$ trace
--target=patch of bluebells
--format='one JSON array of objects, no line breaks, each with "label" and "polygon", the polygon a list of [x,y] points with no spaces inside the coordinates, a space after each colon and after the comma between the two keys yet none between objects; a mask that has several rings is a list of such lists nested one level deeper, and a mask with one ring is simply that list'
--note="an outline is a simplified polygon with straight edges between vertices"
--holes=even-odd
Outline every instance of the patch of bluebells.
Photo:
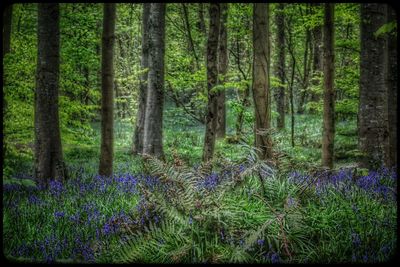
[{"label": "patch of bluebells", "polygon": [[288,180],[293,183],[299,185],[307,184],[309,181],[311,177],[312,176],[306,175],[308,174],[303,174],[297,171],[290,172]]},{"label": "patch of bluebells", "polygon": [[28,197],[28,201],[30,204],[37,205],[42,205],[40,204],[44,203],[40,198],[35,195],[31,194]]},{"label": "patch of bluebells", "polygon": [[47,236],[44,240],[36,240],[32,243],[26,243],[24,242],[14,250],[11,254],[15,257],[21,257],[31,259],[34,261],[39,261],[43,262],[52,263],[56,261],[68,247],[68,243],[67,239],[59,240],[55,235]]},{"label": "patch of bluebells", "polygon": [[60,220],[60,219],[65,217],[65,212],[61,211],[56,211],[55,213],[54,211],[54,216],[56,219],[56,221]]},{"label": "patch of bluebells", "polygon": [[80,237],[76,237],[74,241],[73,252],[72,250],[72,255],[75,260],[83,260],[84,262],[91,263],[95,261],[94,252],[90,245],[90,242],[86,241],[82,241]]},{"label": "patch of bluebells", "polygon": [[65,190],[64,191],[64,186],[62,182],[57,180],[51,180],[49,184],[49,191],[52,196],[56,197],[60,197],[61,195]]},{"label": "patch of bluebells", "polygon": [[264,253],[264,260],[265,258],[268,262],[269,261],[274,264],[282,262],[278,252],[275,252],[272,248],[271,243],[269,246],[269,251],[266,253]]},{"label": "patch of bluebells", "polygon": [[122,192],[127,193],[136,194],[137,192],[137,185],[139,181],[138,180],[135,176],[128,174],[126,175],[122,175],[116,178],[117,184],[117,189]]},{"label": "patch of bluebells", "polygon": [[[359,188],[370,194],[372,196],[378,196],[386,200],[391,199],[395,199],[396,195],[396,191],[395,190],[397,182],[397,175],[395,171],[384,168],[377,171],[369,171],[368,175],[367,175],[354,179],[352,169],[341,169],[334,173],[324,172],[319,174],[319,175],[315,182],[315,191],[318,197],[324,197],[331,189],[341,193],[345,197],[350,197],[355,188]],[[295,171],[290,174],[289,181],[298,185],[302,185],[308,182],[311,177]]]},{"label": "patch of bluebells", "polygon": [[216,188],[220,181],[218,174],[214,172],[213,172],[204,179],[199,181],[198,180],[197,187],[199,189],[205,189],[209,191],[212,191]]},{"label": "patch of bluebells", "polygon": [[396,193],[397,175],[395,171],[390,171],[386,168],[382,168],[377,171],[369,171],[368,175],[359,178],[356,182],[357,186],[370,194],[379,196],[386,200],[389,199],[396,199]]}]

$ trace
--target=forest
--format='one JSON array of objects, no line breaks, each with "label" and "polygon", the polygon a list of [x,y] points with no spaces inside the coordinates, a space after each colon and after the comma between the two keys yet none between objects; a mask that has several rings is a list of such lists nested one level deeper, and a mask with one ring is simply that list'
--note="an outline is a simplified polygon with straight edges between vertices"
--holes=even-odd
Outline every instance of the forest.
[{"label": "forest", "polygon": [[397,16],[395,8],[389,4],[367,3],[25,3],[3,4],[2,145],[2,233],[3,255],[7,261],[25,263],[383,263],[398,259],[397,235]]}]

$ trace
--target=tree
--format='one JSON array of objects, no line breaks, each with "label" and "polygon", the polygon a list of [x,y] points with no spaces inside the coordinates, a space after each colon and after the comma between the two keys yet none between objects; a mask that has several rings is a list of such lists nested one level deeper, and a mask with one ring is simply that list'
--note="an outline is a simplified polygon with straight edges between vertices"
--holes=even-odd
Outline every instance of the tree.
[{"label": "tree", "polygon": [[269,34],[269,12],[268,4],[264,3],[255,3],[253,7],[253,85],[252,87],[256,121],[254,130],[255,136],[255,145],[259,150],[259,155],[261,159],[267,159],[271,157],[272,145],[269,132],[270,128],[270,117],[268,104],[269,102],[269,56],[269,42],[268,38]]},{"label": "tree", "polygon": [[284,3],[279,3],[276,11],[275,18],[277,29],[276,45],[277,51],[277,57],[275,67],[275,74],[278,79],[279,84],[276,89],[277,90],[276,97],[276,102],[278,115],[277,120],[277,128],[282,130],[285,126],[285,91],[284,87],[285,81],[285,42],[284,19]]},{"label": "tree", "polygon": [[148,32],[149,36],[148,61],[149,72],[148,73],[147,90],[146,109],[145,113],[143,153],[161,158],[164,156],[163,147],[163,134],[162,130],[163,126],[163,115],[164,93],[164,64],[165,42],[165,19],[166,3],[152,3],[150,7],[149,24]]},{"label": "tree", "polygon": [[205,36],[207,33],[205,24],[204,15],[204,7],[203,3],[198,3],[198,19],[199,19],[197,24],[198,30],[204,34]]},{"label": "tree", "polygon": [[[398,109],[397,100],[397,95],[398,85],[397,80],[398,76],[397,61],[397,37],[396,32],[391,32],[387,34],[387,44],[385,56],[386,64],[386,74],[388,101],[388,113],[389,133],[388,156],[385,164],[389,167],[397,166],[397,113]],[[396,23],[396,12],[392,6],[387,5],[387,22],[390,26],[390,23]]]},{"label": "tree", "polygon": [[323,29],[324,57],[324,61],[323,65],[324,71],[324,98],[323,127],[322,150],[322,165],[329,168],[333,168],[334,150],[335,121],[335,116],[334,109],[335,101],[334,78],[334,4],[330,3],[326,3],[325,6],[324,25]]},{"label": "tree", "polygon": [[208,100],[206,120],[206,126],[204,143],[203,154],[203,161],[210,161],[213,157],[216,136],[217,120],[217,110],[218,104],[217,100],[217,95],[214,88],[218,83],[218,49],[219,39],[220,17],[220,3],[210,3],[209,12],[210,19],[208,40],[207,45],[207,80]]},{"label": "tree", "polygon": [[190,24],[189,19],[188,9],[185,3],[182,3],[183,16],[185,24],[187,38],[188,40],[188,47],[189,51],[193,54],[195,61],[197,70],[200,66],[198,57],[196,53],[194,42],[192,36]]},{"label": "tree", "polygon": [[[227,39],[228,41],[227,34],[227,28],[226,28],[228,13],[228,3],[221,3],[220,7],[221,9],[221,13],[219,35],[219,55],[218,53],[219,59],[219,76],[220,78],[219,83],[222,85],[226,79],[226,75],[228,70],[228,58]],[[216,133],[217,137],[221,137],[221,138],[225,137],[226,131],[226,120],[225,93],[225,89],[223,88],[220,90],[218,90],[217,97],[217,106],[218,104],[217,111],[218,115],[217,116],[217,128]]]},{"label": "tree", "polygon": [[58,103],[59,81],[60,51],[59,11],[59,4],[55,3],[38,3],[38,51],[36,81],[34,118],[35,130],[35,178],[41,184],[48,185],[49,179],[63,180],[67,177],[65,166],[63,159],[59,122]]},{"label": "tree", "polygon": [[388,143],[388,112],[387,107],[388,103],[387,90],[385,82],[384,64],[385,62],[384,58],[385,40],[383,36],[375,36],[376,31],[385,23],[385,5],[374,3],[361,4],[361,26],[360,30],[361,42],[360,67],[360,86],[359,113],[358,122],[359,148],[363,155],[359,166],[370,169],[375,169],[380,167],[384,164]]},{"label": "tree", "polygon": [[133,154],[139,154],[143,152],[144,128],[145,119],[146,103],[147,90],[148,68],[149,39],[148,30],[149,32],[149,21],[150,7],[150,3],[143,3],[142,24],[142,37],[141,60],[141,68],[140,85],[138,109],[137,113],[136,122],[133,140]]},{"label": "tree", "polygon": [[102,45],[102,57],[101,68],[102,82],[101,89],[102,93],[101,110],[101,146],[99,170],[99,175],[111,176],[113,169],[113,143],[114,139],[113,128],[114,121],[113,116],[113,112],[114,98],[113,94],[114,78],[114,68],[113,64],[114,52],[115,32],[116,10],[116,3],[105,3],[103,9],[103,22]]},{"label": "tree", "polygon": [[[321,26],[317,24],[312,30],[313,44],[312,42],[313,50],[312,73],[313,77],[312,81],[312,85],[315,87],[318,86],[319,82],[318,77],[322,71],[321,56],[322,55],[321,48],[321,41],[322,37]],[[312,92],[311,95],[311,101],[316,102],[319,100],[319,96],[314,92]],[[312,5],[317,9],[321,4],[319,3],[313,3]],[[311,111],[314,112],[313,108]]]}]

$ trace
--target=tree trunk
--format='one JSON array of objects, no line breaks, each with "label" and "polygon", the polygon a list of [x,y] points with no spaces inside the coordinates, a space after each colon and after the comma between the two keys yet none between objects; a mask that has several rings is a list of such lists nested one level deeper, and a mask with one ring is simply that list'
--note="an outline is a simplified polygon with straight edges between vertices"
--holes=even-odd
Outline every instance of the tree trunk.
[{"label": "tree trunk", "polygon": [[277,86],[276,101],[278,115],[277,120],[277,129],[281,130],[285,128],[285,91],[284,87],[285,81],[285,43],[284,20],[284,3],[278,4],[275,19],[277,27],[276,50],[277,48],[277,61],[275,65],[276,66],[275,70],[275,74],[279,81],[279,86]]},{"label": "tree trunk", "polygon": [[147,95],[148,65],[149,43],[149,21],[150,7],[150,3],[143,3],[142,24],[142,39],[141,62],[141,70],[139,90],[139,101],[134,134],[133,139],[133,154],[139,154],[143,153],[144,127],[145,121],[146,101]]},{"label": "tree trunk", "polygon": [[[219,82],[222,86],[226,80],[226,76],[228,68],[228,60],[227,37],[227,31],[226,27],[228,14],[228,3],[221,3],[220,7],[221,9],[221,17],[219,35],[219,75],[221,78]],[[225,104],[226,98],[225,93],[225,89],[218,91],[217,95],[218,101],[217,99],[218,104],[217,111],[218,115],[217,116],[218,120],[217,121],[217,131],[216,129],[217,138],[224,138],[226,134],[226,108]]]},{"label": "tree trunk", "polygon": [[255,3],[253,9],[253,87],[252,87],[255,110],[255,118],[256,120],[254,134],[255,132],[255,146],[260,150],[258,151],[260,159],[269,159],[271,156],[272,145],[269,132],[270,128],[270,120],[268,103],[269,93],[269,57],[268,59],[269,51],[269,43],[268,39],[269,31],[269,10],[267,3]]},{"label": "tree trunk", "polygon": [[[243,121],[245,109],[250,106],[249,95],[250,97],[250,87],[247,82],[241,100],[241,108],[238,113],[236,124],[236,135],[238,139],[241,137],[242,133]],[[237,67],[240,73],[238,76],[239,82],[243,80],[241,79],[247,80],[247,76],[244,70],[242,69],[241,64],[240,48],[239,39],[238,35],[236,35],[236,61]]]},{"label": "tree trunk", "polygon": [[208,98],[208,102],[206,120],[206,126],[204,143],[203,156],[203,161],[206,162],[212,159],[213,157],[216,136],[217,120],[217,110],[218,104],[217,99],[217,95],[213,89],[218,83],[218,49],[219,39],[220,17],[220,3],[210,3],[209,16],[210,14],[210,24],[208,40],[207,45],[207,80]]},{"label": "tree trunk", "polygon": [[204,7],[203,3],[198,3],[198,12],[199,20],[197,25],[199,30],[200,31],[205,35],[207,35],[206,26],[205,27],[204,12]]},{"label": "tree trunk", "polygon": [[197,55],[196,52],[192,36],[191,31],[189,19],[188,10],[185,3],[182,3],[182,7],[184,16],[185,26],[187,34],[189,49],[192,53],[194,57],[196,65],[196,67],[198,70],[200,66],[199,64],[199,60]]},{"label": "tree trunk", "polygon": [[250,97],[250,87],[247,83],[244,91],[242,100],[241,102],[241,106],[243,108],[239,111],[236,124],[236,135],[238,138],[239,140],[240,136],[241,138],[243,125],[244,115],[245,109],[250,106],[249,95]]},{"label": "tree trunk", "polygon": [[[398,75],[397,62],[397,36],[392,33],[387,36],[387,55],[386,59],[387,73],[386,73],[388,96],[388,113],[389,135],[389,148],[387,161],[386,165],[389,167],[393,167],[397,166],[397,113],[398,109],[397,102],[397,79]],[[387,22],[389,23],[397,20],[396,12],[389,4],[387,7]]]},{"label": "tree trunk", "polygon": [[149,22],[149,39],[148,62],[149,71],[148,76],[146,107],[144,129],[144,134],[143,153],[161,158],[164,158],[163,145],[163,115],[164,93],[164,65],[165,43],[165,19],[166,3],[152,3],[150,7]]},{"label": "tree trunk", "polygon": [[114,121],[113,114],[113,108],[114,98],[113,94],[114,76],[114,68],[113,64],[115,35],[116,7],[116,3],[104,3],[102,43],[102,64],[101,68],[102,72],[102,84],[101,88],[102,90],[101,113],[101,148],[99,170],[99,175],[111,176],[113,171],[113,143],[114,139],[113,128]]},{"label": "tree trunk", "polygon": [[312,53],[311,48],[311,32],[307,28],[306,32],[306,36],[305,45],[304,50],[305,48],[303,63],[303,75],[302,86],[302,90],[300,94],[300,99],[297,113],[299,114],[303,114],[304,112],[304,104],[306,100],[307,96],[307,92],[309,77],[310,65],[310,61],[312,56],[311,53]]},{"label": "tree trunk", "polygon": [[[321,58],[321,38],[322,40],[321,28],[318,24],[313,28],[312,32],[313,40],[313,53],[312,74],[313,77],[312,82],[312,86],[316,87],[320,84],[317,78],[321,76],[322,69]],[[316,102],[320,101],[319,100],[319,96],[315,93],[311,92],[311,101]],[[315,7],[317,7],[321,4],[317,3],[316,2]],[[310,112],[315,113],[315,110],[311,109]]]},{"label": "tree trunk", "polygon": [[295,122],[294,111],[294,98],[293,93],[294,77],[295,73],[296,61],[294,57],[292,57],[292,69],[291,73],[290,92],[290,102],[291,120],[291,144],[293,148],[295,146],[294,135]]},{"label": "tree trunk", "polygon": [[333,168],[334,150],[335,121],[334,107],[335,103],[334,76],[334,8],[334,4],[330,3],[325,3],[324,26],[324,32],[323,36],[324,48],[324,108],[323,123],[322,154],[322,165],[331,169]]},{"label": "tree trunk", "polygon": [[58,106],[59,78],[60,50],[59,13],[59,4],[44,4],[40,3],[38,6],[38,52],[36,81],[34,122],[35,126],[35,178],[41,184],[48,185],[49,179],[53,179],[62,180],[67,178],[65,166],[63,160],[59,121]]},{"label": "tree trunk", "polygon": [[369,3],[367,4],[361,4],[361,27],[360,31],[361,39],[360,72],[360,89],[359,112],[359,147],[363,155],[361,159],[360,166],[370,169],[375,169],[381,167],[384,163],[386,156],[389,132],[388,131],[388,113],[387,109],[388,101],[384,70],[384,57],[385,39],[381,36],[375,37],[374,34],[385,22],[385,5]]}]

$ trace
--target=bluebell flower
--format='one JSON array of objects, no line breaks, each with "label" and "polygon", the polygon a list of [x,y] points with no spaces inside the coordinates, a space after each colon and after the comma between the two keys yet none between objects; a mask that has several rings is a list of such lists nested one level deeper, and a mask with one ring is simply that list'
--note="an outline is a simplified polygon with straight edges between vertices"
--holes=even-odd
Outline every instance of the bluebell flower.
[{"label": "bluebell flower", "polygon": [[351,236],[353,244],[355,247],[359,247],[361,244],[361,239],[359,235],[360,234],[355,233],[357,232],[352,232]]},{"label": "bluebell flower", "polygon": [[29,203],[36,205],[38,205],[42,203],[42,200],[40,199],[35,195],[29,195],[28,200]]},{"label": "bluebell flower", "polygon": [[61,218],[65,216],[65,212],[60,211],[56,211],[55,213],[54,211],[54,217],[59,218]]},{"label": "bluebell flower", "polygon": [[63,184],[59,181],[55,180],[51,180],[49,184],[49,188],[51,195],[58,197],[59,197],[64,190],[64,188]]},{"label": "bluebell flower", "polygon": [[288,197],[287,200],[287,206],[290,208],[296,205],[296,200],[294,198],[290,197]]},{"label": "bluebell flower", "polygon": [[265,241],[264,239],[259,239],[258,238],[257,243],[259,246],[263,246]]},{"label": "bluebell flower", "polygon": [[280,258],[278,253],[274,252],[271,256],[271,261],[273,264],[278,263],[280,262]]}]

